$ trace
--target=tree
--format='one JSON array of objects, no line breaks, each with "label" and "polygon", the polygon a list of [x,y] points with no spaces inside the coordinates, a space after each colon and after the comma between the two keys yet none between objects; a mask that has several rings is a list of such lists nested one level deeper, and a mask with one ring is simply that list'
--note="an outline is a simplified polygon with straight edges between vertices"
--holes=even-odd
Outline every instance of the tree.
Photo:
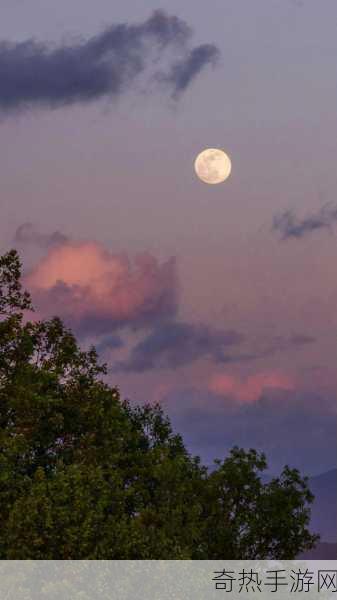
[{"label": "tree", "polygon": [[266,484],[261,483],[260,473],[266,468],[265,457],[252,450],[248,452],[237,448],[210,473],[185,447],[181,436],[173,432],[169,421],[159,406],[134,406],[120,398],[119,389],[105,383],[106,366],[100,364],[94,347],[86,352],[81,351],[73,334],[58,317],[42,321],[24,321],[25,310],[32,309],[30,295],[21,288],[21,265],[16,251],[12,250],[0,259],[0,559],[194,559],[293,558],[300,552],[313,546],[318,538],[308,532],[312,495],[298,471],[285,468],[281,476]]}]

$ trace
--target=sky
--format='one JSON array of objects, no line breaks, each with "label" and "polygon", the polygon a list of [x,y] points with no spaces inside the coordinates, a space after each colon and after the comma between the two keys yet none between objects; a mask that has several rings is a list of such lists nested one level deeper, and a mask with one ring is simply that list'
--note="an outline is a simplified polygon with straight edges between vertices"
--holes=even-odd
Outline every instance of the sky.
[{"label": "sky", "polygon": [[[337,6],[335,1],[297,0],[213,0],[211,7],[203,2],[107,0],[2,0],[0,27],[0,252],[16,246],[23,260],[24,280],[41,319],[58,313],[74,330],[84,348],[94,342],[102,359],[109,364],[109,378],[133,403],[160,402],[191,450],[208,463],[225,456],[233,445],[265,451],[271,472],[276,473],[287,463],[310,475],[336,467],[336,379],[337,281],[336,273],[337,179],[337,69]],[[222,148],[231,156],[233,171],[227,182],[212,186],[200,182],[192,169],[196,155],[206,147]]]}]

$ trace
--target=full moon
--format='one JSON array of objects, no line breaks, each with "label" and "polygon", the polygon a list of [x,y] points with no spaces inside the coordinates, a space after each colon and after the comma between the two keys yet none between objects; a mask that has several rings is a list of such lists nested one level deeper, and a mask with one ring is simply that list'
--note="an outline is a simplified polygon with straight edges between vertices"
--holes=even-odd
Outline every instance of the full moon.
[{"label": "full moon", "polygon": [[200,180],[208,184],[218,184],[224,182],[229,177],[232,168],[229,156],[221,149],[208,148],[202,151],[197,157],[194,164],[195,171]]}]

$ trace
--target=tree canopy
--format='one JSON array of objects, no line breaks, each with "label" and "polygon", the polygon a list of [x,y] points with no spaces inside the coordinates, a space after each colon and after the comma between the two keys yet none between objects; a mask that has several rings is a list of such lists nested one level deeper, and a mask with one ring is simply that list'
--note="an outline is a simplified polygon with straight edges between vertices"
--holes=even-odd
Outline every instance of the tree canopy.
[{"label": "tree canopy", "polygon": [[26,321],[25,311],[32,308],[30,295],[22,290],[20,258],[13,249],[0,259],[0,559],[262,559],[267,558],[290,559],[314,545],[318,537],[309,533],[310,505],[314,501],[306,480],[297,470],[286,466],[279,477],[264,484],[260,476],[267,466],[265,456],[252,449],[248,451],[235,447],[223,461],[216,461],[214,470],[209,470],[186,449],[181,436],[175,433],[159,405],[137,406],[121,399],[119,389],[106,384],[106,366],[100,364],[95,349],[81,351],[73,333],[56,317],[49,320]]}]

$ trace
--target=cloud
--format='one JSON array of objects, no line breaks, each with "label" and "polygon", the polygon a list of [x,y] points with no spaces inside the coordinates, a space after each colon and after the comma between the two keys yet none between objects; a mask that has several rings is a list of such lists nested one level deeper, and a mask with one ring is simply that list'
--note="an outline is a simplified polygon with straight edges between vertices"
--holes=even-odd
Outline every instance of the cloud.
[{"label": "cloud", "polygon": [[124,345],[124,343],[122,339],[119,335],[115,334],[116,335],[110,335],[106,337],[103,338],[99,343],[95,345],[95,347],[98,353],[103,353],[108,350],[121,349]]},{"label": "cloud", "polygon": [[337,207],[326,205],[318,211],[301,220],[295,216],[292,211],[286,211],[281,214],[274,217],[272,229],[280,234],[282,240],[290,239],[292,238],[299,239],[315,231],[326,229],[330,230],[337,221]]},{"label": "cloud", "polygon": [[218,362],[230,362],[232,359],[228,353],[229,349],[242,341],[242,336],[234,331],[227,331],[217,330],[201,324],[191,324],[183,322],[171,321],[160,324],[143,340],[132,349],[129,359],[115,365],[114,370],[133,372],[142,372],[152,369],[166,368],[173,369],[189,364],[201,358],[211,358]]},{"label": "cloud", "polygon": [[25,278],[25,285],[32,293],[33,300],[39,312],[44,316],[59,315],[79,333],[106,334],[119,327],[126,326],[137,327],[175,314],[177,307],[178,288],[175,259],[171,258],[161,265],[149,253],[136,256],[133,267],[127,255],[118,255],[110,253],[100,244],[92,242],[68,243],[52,247]]},{"label": "cloud", "polygon": [[225,395],[217,394],[206,389],[186,388],[169,392],[162,403],[172,422],[175,429],[181,433],[190,451],[200,455],[207,464],[211,464],[215,457],[224,458],[234,445],[256,449],[265,452],[272,472],[276,473],[286,464],[298,468],[305,474],[311,475],[336,466],[336,413],[335,406],[336,398],[319,392],[310,392],[299,389],[265,389],[254,402],[239,402],[229,392]]},{"label": "cloud", "polygon": [[[113,371],[136,372],[140,373],[153,369],[173,369],[190,364],[200,359],[210,359],[219,364],[242,363],[263,359],[276,353],[303,346],[314,342],[315,338],[302,334],[295,334],[290,337],[284,338],[280,336],[273,338],[266,348],[258,350],[233,351],[233,348],[243,342],[248,342],[247,337],[233,330],[226,331],[210,327],[206,325],[181,322],[172,319],[166,322],[159,323],[145,338],[136,344],[132,350],[128,359],[115,363]],[[267,383],[269,387],[273,387],[271,378],[262,374],[256,380],[248,382],[249,386],[255,386],[256,392],[252,392],[254,397],[260,393],[263,388],[263,382]],[[274,374],[276,381],[281,389],[290,389],[288,380]],[[230,383],[226,376],[223,380],[223,386],[229,385],[228,390],[239,389],[239,384],[234,382]],[[241,384],[241,393],[244,398],[245,385]],[[247,391],[247,398],[251,394]],[[233,384],[233,388],[229,387]]]},{"label": "cloud", "polygon": [[267,338],[267,342],[264,349],[260,353],[260,355],[256,354],[256,358],[262,358],[270,356],[280,352],[288,352],[294,349],[299,349],[303,347],[316,342],[316,338],[310,335],[302,333],[295,333],[287,337],[283,336],[275,336],[271,338]]},{"label": "cloud", "polygon": [[312,336],[304,334],[293,334],[290,339],[290,343],[295,346],[302,346],[314,343],[316,342],[316,338]]},{"label": "cloud", "polygon": [[[126,92],[136,81],[139,76],[159,63],[163,63],[162,70],[155,73],[152,79],[164,81],[170,84],[172,97],[185,89],[207,64],[213,64],[219,52],[215,46],[207,44],[190,49],[187,44],[192,32],[184,21],[175,16],[170,16],[161,11],[155,11],[148,20],[136,25],[122,24],[112,25],[100,34],[86,40],[57,47],[32,40],[16,43],[6,41],[0,42],[0,110],[8,111],[37,106],[57,107],[77,103],[85,103],[104,97],[116,97]],[[164,66],[168,49],[181,54],[180,60],[172,65]]]},{"label": "cloud", "polygon": [[214,66],[217,62],[220,55],[219,50],[213,45],[209,44],[205,44],[193,49],[190,53],[184,60],[180,61],[173,65],[169,74],[160,79],[173,86],[173,96],[176,97],[187,88],[195,76],[206,66],[210,64]]},{"label": "cloud", "polygon": [[210,391],[216,394],[227,396],[231,396],[241,402],[248,403],[257,401],[263,393],[273,389],[284,390],[290,390],[294,389],[294,384],[290,377],[278,372],[263,372],[252,375],[243,380],[241,378],[222,373],[213,375],[209,383],[209,387]]},{"label": "cloud", "polygon": [[57,245],[63,244],[69,240],[62,232],[56,231],[50,234],[44,234],[37,231],[32,223],[26,222],[19,226],[16,231],[14,237],[14,242],[21,244],[29,244],[38,246],[42,248],[46,248]]}]

